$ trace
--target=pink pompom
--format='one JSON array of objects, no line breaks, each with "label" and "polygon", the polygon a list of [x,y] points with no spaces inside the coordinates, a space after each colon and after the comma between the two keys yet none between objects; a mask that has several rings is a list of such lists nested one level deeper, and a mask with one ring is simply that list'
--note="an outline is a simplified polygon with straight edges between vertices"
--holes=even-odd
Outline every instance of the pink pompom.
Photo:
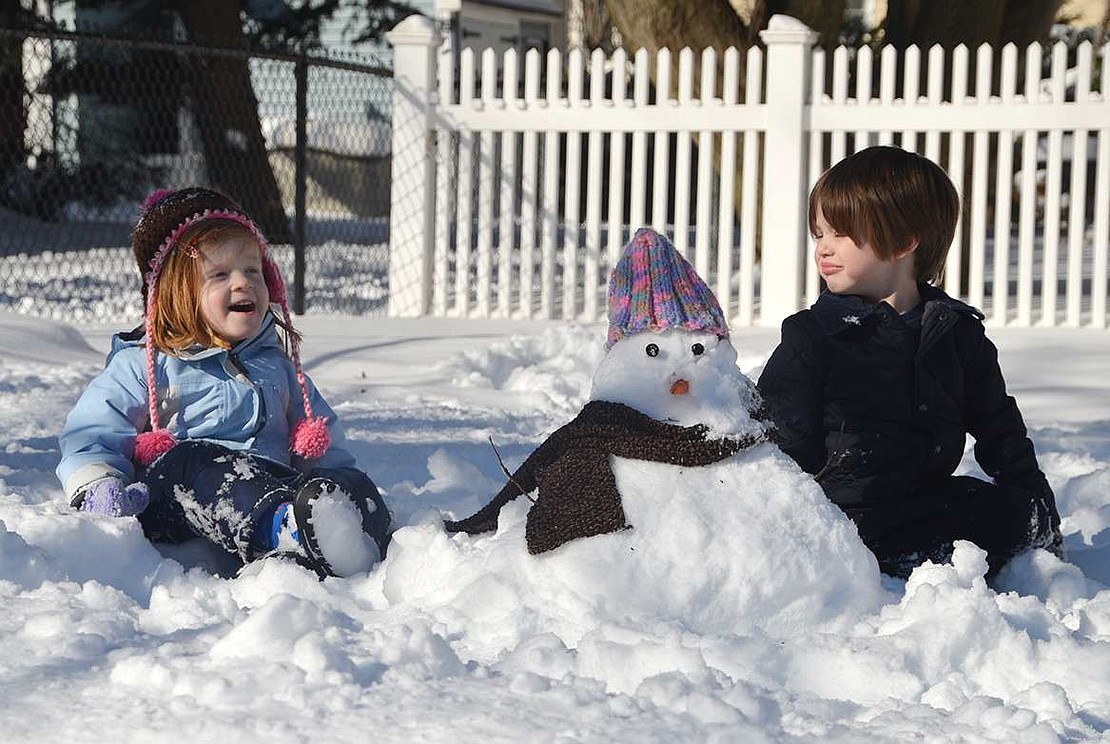
[{"label": "pink pompom", "polygon": [[152,431],[141,433],[136,437],[134,453],[135,459],[139,464],[145,466],[149,465],[176,445],[177,441],[167,429],[157,429]]},{"label": "pink pompom", "polygon": [[295,428],[291,440],[291,448],[293,452],[307,459],[317,459],[323,456],[330,445],[330,434],[328,429],[326,417],[322,416],[300,421]]},{"label": "pink pompom", "polygon": [[143,210],[144,212],[150,209],[151,207],[160,202],[168,196],[173,193],[173,189],[164,188],[160,189],[157,189],[149,194],[143,204]]}]

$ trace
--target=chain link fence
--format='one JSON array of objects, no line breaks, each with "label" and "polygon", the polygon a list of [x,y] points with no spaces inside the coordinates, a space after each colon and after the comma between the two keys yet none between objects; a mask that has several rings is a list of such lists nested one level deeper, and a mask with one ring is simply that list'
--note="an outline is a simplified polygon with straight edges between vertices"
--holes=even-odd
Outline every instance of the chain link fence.
[{"label": "chain link fence", "polygon": [[273,53],[108,37],[61,31],[0,30],[0,80],[16,84],[0,86],[0,308],[72,321],[117,321],[141,317],[140,277],[130,253],[130,232],[145,196],[155,188],[203,185],[217,188],[239,201],[261,226],[287,279],[296,312],[385,314],[387,299],[392,70],[361,59]]}]

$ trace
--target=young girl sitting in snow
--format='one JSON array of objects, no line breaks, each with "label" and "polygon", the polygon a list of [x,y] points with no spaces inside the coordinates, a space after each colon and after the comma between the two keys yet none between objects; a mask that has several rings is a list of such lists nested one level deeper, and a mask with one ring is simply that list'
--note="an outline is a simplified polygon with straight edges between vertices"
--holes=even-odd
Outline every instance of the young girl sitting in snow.
[{"label": "young girl sitting in snow", "polygon": [[[784,320],[781,340],[757,383],[778,429],[778,442],[853,521],[885,573],[905,578],[923,560],[945,561],[951,554],[954,539],[968,539],[987,551],[991,576],[1015,553],[1035,546],[1057,550],[1061,540],[1054,496],[1038,464],[1020,412],[1006,390],[995,347],[985,335],[980,312],[952,298],[930,283],[941,276],[960,210],[958,193],[943,170],[922,156],[893,147],[871,147],[836,164],[820,178],[810,194],[809,225],[816,242],[815,261],[828,286],[813,306]],[[953,474],[961,460],[967,432],[975,438],[975,459],[994,482]]]},{"label": "young girl sitting in snow", "polygon": [[146,312],[143,327],[114,337],[105,370],[91,382],[68,417],[59,440],[62,456],[57,473],[73,506],[82,510],[117,516],[137,515],[148,537],[169,543],[202,536],[246,562],[274,554],[289,556],[321,575],[348,576],[369,570],[385,551],[391,515],[370,479],[356,468],[333,411],[301,369],[298,333],[293,329],[281,276],[254,221],[232,200],[206,188],[155,192],[148,200],[133,233],[133,249],[142,277]]}]

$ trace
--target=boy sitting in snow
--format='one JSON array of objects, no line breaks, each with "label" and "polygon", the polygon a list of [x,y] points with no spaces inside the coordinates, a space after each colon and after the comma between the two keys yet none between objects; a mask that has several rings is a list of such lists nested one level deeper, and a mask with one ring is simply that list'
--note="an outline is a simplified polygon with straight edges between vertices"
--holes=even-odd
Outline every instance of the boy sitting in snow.
[{"label": "boy sitting in snow", "polygon": [[[960,210],[959,196],[945,172],[926,158],[892,147],[870,147],[845,159],[823,174],[810,194],[809,225],[816,242],[815,261],[828,287],[813,306],[784,320],[781,340],[757,383],[776,425],[780,446],[822,485],[828,497],[856,523],[861,537],[876,556],[884,573],[904,578],[925,559],[941,562],[950,558],[954,539],[968,539],[987,551],[991,577],[1014,554],[1034,546],[1058,551],[1061,540],[1054,496],[1038,464],[1015,400],[1007,395],[994,344],[985,336],[981,312],[950,297],[931,283],[941,276]],[[975,438],[975,459],[994,482],[953,474],[961,460],[967,432]]]}]

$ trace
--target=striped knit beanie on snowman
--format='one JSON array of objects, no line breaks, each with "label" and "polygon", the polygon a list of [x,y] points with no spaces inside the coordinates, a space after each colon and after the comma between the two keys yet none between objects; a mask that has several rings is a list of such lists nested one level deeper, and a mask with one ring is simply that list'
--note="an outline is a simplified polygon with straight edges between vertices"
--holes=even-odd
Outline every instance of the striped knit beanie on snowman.
[{"label": "striped knit beanie on snowman", "polygon": [[717,299],[695,270],[664,236],[645,226],[637,230],[611,274],[608,293],[609,322],[606,349],[626,337],[645,331],[661,332],[670,329],[709,332],[723,338],[729,336],[728,327]]},{"label": "striped knit beanie on snowman", "polygon": [[246,228],[256,239],[261,250],[263,275],[271,303],[279,304],[287,334],[290,353],[300,388],[305,417],[295,428],[290,441],[291,451],[308,459],[317,459],[325,453],[330,443],[326,417],[314,417],[300,358],[298,337],[294,332],[283,279],[277,266],[268,255],[265,238],[253,220],[231,199],[211,189],[192,187],[179,190],[157,190],[147,198],[132,235],[133,252],[143,281],[142,289],[145,305],[144,326],[146,338],[146,370],[151,431],[140,433],[136,439],[134,457],[139,464],[148,465],[177,444],[173,433],[159,425],[155,368],[155,351],[151,343],[154,313],[158,300],[158,284],[164,265],[186,231],[204,221],[216,220],[234,222]]}]

